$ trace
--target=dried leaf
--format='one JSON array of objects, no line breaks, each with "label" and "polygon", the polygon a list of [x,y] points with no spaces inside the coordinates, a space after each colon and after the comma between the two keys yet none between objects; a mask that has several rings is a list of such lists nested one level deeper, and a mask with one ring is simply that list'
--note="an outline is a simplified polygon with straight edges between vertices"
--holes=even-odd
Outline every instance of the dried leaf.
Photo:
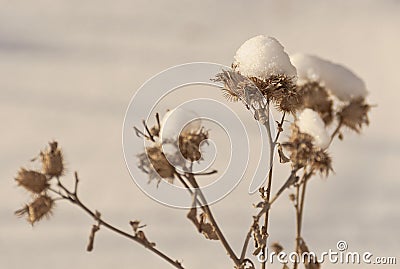
[{"label": "dried leaf", "polygon": [[278,152],[280,163],[286,163],[290,161],[290,159],[286,156],[285,155],[282,148],[281,144],[278,144]]}]

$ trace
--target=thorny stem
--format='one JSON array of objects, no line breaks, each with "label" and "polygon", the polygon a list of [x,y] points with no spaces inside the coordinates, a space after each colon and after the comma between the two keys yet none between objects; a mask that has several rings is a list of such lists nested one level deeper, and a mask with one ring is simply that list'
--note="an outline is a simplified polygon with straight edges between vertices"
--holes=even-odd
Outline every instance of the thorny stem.
[{"label": "thorny stem", "polygon": [[[258,222],[261,216],[265,213],[266,214],[265,221],[266,219],[265,231],[267,232],[269,210],[271,202],[269,199],[270,197],[270,190],[272,183],[272,174],[273,156],[275,148],[280,135],[283,130],[282,126],[284,122],[286,114],[285,111],[282,115],[281,121],[278,124],[278,131],[274,140],[272,140],[272,136],[271,131],[269,127],[269,108],[268,111],[267,121],[265,125],[268,133],[269,141],[271,147],[270,154],[270,168],[268,176],[266,203],[264,205],[263,209],[259,212],[257,216],[254,216],[254,221]],[[253,224],[252,224],[245,238],[241,253],[240,260],[243,265],[243,261],[244,262],[248,246],[251,236]],[[273,201],[279,197],[274,197]],[[262,251],[265,252],[265,247]]]},{"label": "thorny stem", "polygon": [[253,222],[246,236],[242,250],[240,258],[241,264],[246,260],[245,257],[250,239],[252,234],[253,230],[254,223],[258,223],[263,214],[266,212],[270,205],[271,204],[264,203],[263,207],[262,208],[256,216],[253,216]]},{"label": "thorny stem", "polygon": [[77,174],[75,171],[75,181],[74,192],[72,192],[65,187],[61,182],[57,176],[58,186],[68,195],[64,195],[60,192],[53,190],[52,191],[58,194],[63,198],[69,200],[71,203],[76,205],[82,209],[94,219],[98,224],[103,226],[114,232],[131,240],[141,245],[155,254],[169,263],[176,268],[181,269],[185,269],[182,265],[178,260],[174,260],[147,242],[147,243],[141,239],[135,236],[121,230],[115,227],[104,220],[97,214],[91,210],[78,198],[77,191],[79,179]]},{"label": "thorny stem", "polygon": [[[292,181],[291,180],[298,170],[299,169],[293,169],[287,180],[277,193],[274,195],[272,199],[270,199],[269,203],[265,203],[259,213],[255,216],[253,216],[253,222],[258,222],[261,217],[271,206],[280,196],[283,192],[288,186],[288,182]],[[253,229],[253,224],[252,224],[249,230],[246,235],[240,258],[241,259],[242,263],[245,258],[246,253]]]},{"label": "thorny stem", "polygon": [[[202,203],[200,204],[201,208],[207,215],[210,221],[214,228],[217,235],[228,254],[237,267],[239,267],[241,263],[231,247],[227,241],[213,215],[212,212],[207,203],[207,201],[193,174],[189,173],[185,175],[192,187],[196,189],[198,195]],[[178,177],[181,182],[184,181],[181,175],[177,174]]]},{"label": "thorny stem", "polygon": [[[282,125],[284,121],[285,115],[285,113],[283,113],[281,121],[278,130],[277,134],[274,140],[273,141],[270,126],[270,112],[269,105],[268,103],[267,110],[267,120],[265,124],[263,125],[266,127],[270,146],[270,160],[269,167],[270,167],[268,175],[267,187],[265,200],[268,204],[269,203],[271,194],[272,178],[273,172],[273,160],[275,148],[281,132],[282,132]],[[265,213],[264,222],[264,227],[265,235],[268,237],[269,212],[270,207],[268,207]],[[261,268],[264,269],[266,268],[266,260],[263,260]],[[262,253],[265,254],[265,250],[267,243],[262,249]]]}]

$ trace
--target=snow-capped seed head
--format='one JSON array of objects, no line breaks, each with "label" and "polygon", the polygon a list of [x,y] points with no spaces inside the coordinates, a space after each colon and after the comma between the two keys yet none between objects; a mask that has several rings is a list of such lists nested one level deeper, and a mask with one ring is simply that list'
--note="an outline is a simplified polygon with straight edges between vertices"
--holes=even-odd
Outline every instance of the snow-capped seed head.
[{"label": "snow-capped seed head", "polygon": [[364,82],[355,74],[349,69],[339,64],[334,63],[316,56],[304,54],[296,54],[289,57],[297,70],[298,77],[298,81],[300,84],[305,82],[314,81],[319,82],[329,90],[332,95],[343,101],[348,101],[354,99],[366,97],[368,93]]},{"label": "snow-capped seed head", "polygon": [[323,121],[317,112],[310,109],[304,109],[299,115],[296,124],[300,131],[300,132],[305,133],[313,137],[314,141],[313,141],[315,146],[322,149],[326,149],[329,146],[330,140],[329,136],[326,130],[325,125]]},{"label": "snow-capped seed head", "polygon": [[327,175],[332,169],[332,160],[329,155],[325,150],[320,148],[315,145],[315,141],[314,137],[309,134],[300,131],[298,126],[295,123],[292,127],[292,133],[289,141],[282,143],[282,147],[286,149],[290,154],[290,160],[295,168],[299,169],[305,167],[309,167],[313,171],[319,171],[323,175]]},{"label": "snow-capped seed head", "polygon": [[49,176],[55,176],[57,177],[62,175],[64,171],[63,156],[61,149],[58,147],[58,143],[55,141],[51,142],[49,142],[49,149],[41,153],[42,167],[43,173]]},{"label": "snow-capped seed head", "polygon": [[33,202],[21,209],[15,212],[16,215],[20,216],[27,215],[28,219],[28,220],[32,225],[36,222],[40,221],[43,217],[48,217],[51,213],[52,209],[54,205],[54,200],[50,197],[46,195],[42,195],[38,197],[33,201]]},{"label": "snow-capped seed head", "polygon": [[47,183],[47,179],[45,175],[36,171],[28,170],[21,168],[16,178],[15,179],[18,183],[18,184],[26,189],[31,192],[34,193],[38,194],[45,190],[49,187],[49,184]]},{"label": "snow-capped seed head", "polygon": [[198,116],[194,111],[188,110],[178,107],[172,110],[171,110],[166,113],[161,121],[161,128],[160,133],[161,141],[170,140],[177,141],[180,134],[183,133],[196,132],[200,130],[201,126],[201,121]]},{"label": "snow-capped seed head", "polygon": [[238,49],[235,56],[233,65],[238,72],[247,77],[253,77],[264,80],[273,75],[285,75],[289,77],[295,78],[297,74],[296,69],[291,63],[288,54],[284,51],[284,47],[275,38],[262,35],[259,35],[248,40]]},{"label": "snow-capped seed head", "polygon": [[311,82],[311,81],[298,86],[298,94],[300,95],[302,108],[308,108],[318,112],[321,117],[325,123],[327,125],[331,123],[333,119],[333,102],[330,97],[326,89],[317,82]]}]

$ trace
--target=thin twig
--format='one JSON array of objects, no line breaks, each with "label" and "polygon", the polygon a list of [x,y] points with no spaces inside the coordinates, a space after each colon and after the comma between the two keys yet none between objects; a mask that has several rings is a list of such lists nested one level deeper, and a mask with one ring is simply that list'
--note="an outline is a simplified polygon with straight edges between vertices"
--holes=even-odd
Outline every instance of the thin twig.
[{"label": "thin twig", "polygon": [[143,124],[148,135],[148,136],[152,142],[155,142],[155,140],[152,134],[147,125],[145,120],[143,120],[142,123]]},{"label": "thin twig", "polygon": [[217,170],[211,170],[213,171],[206,172],[192,173],[193,175],[197,176],[210,175],[214,174],[218,172]]},{"label": "thin twig", "polygon": [[[305,197],[306,189],[308,180],[312,176],[312,172],[307,173],[306,169],[304,169],[304,173],[303,175],[300,183],[296,185],[296,193],[297,191],[296,198],[296,232],[295,249],[296,253],[300,254],[300,241],[302,237],[302,222],[304,209]],[[298,264],[296,260],[293,266],[293,269],[297,269]]]},{"label": "thin twig", "polygon": [[75,170],[74,175],[75,179],[74,192],[73,191],[74,195],[78,196],[76,195],[78,195],[77,190],[78,192],[78,188],[79,180],[77,172]]},{"label": "thin twig", "polygon": [[342,120],[340,120],[336,128],[332,134],[330,140],[329,144],[331,144],[334,138],[339,132],[343,124]]},{"label": "thin twig", "polygon": [[299,169],[296,168],[292,170],[291,173],[288,178],[282,186],[273,197],[269,202],[270,205],[272,205],[280,196],[285,190],[294,184],[295,184],[298,178],[297,179],[296,174]]},{"label": "thin twig", "polygon": [[[143,240],[135,236],[125,232],[115,227],[107,222],[101,218],[94,212],[88,208],[85,204],[81,202],[76,193],[72,192],[65,187],[57,177],[58,186],[69,196],[61,196],[68,200],[73,204],[77,205],[78,207],[82,209],[88,214],[96,221],[98,222],[99,226],[101,225],[116,233],[129,239],[141,245],[163,259],[175,267],[175,268],[182,269],[184,268],[181,263],[177,260],[172,259],[162,252],[154,247],[154,246],[150,244],[146,244]],[[79,181],[77,174],[76,175],[76,179],[75,183],[76,185]],[[77,189],[77,185],[74,188],[75,192]],[[60,191],[56,194],[62,195]]]}]

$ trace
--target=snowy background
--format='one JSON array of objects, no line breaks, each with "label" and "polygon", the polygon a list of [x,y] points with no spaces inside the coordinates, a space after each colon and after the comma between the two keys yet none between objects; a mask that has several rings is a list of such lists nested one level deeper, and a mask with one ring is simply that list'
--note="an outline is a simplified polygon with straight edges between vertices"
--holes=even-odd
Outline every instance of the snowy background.
[{"label": "snowy background", "polygon": [[[58,203],[54,216],[32,228],[25,221],[14,216],[12,212],[27,201],[27,194],[16,187],[13,179],[19,166],[38,167],[28,163],[50,139],[57,139],[64,148],[69,172],[79,171],[81,178],[81,195],[91,208],[100,210],[103,216],[120,227],[129,229],[127,221],[137,218],[148,224],[146,231],[150,239],[174,258],[182,259],[186,268],[233,268],[218,242],[205,241],[185,218],[186,212],[162,206],[148,198],[138,189],[129,176],[123,160],[121,137],[124,114],[133,93],[149,77],[173,65],[195,61],[208,61],[229,65],[237,48],[250,37],[260,34],[275,36],[283,45],[288,53],[313,53],[348,66],[364,79],[370,92],[369,101],[378,106],[372,110],[370,127],[360,136],[346,133],[344,143],[335,142],[333,150],[335,174],[328,179],[313,179],[306,205],[304,235],[311,249],[321,252],[335,247],[338,240],[347,240],[350,251],[369,251],[378,256],[397,256],[400,260],[400,183],[397,170],[400,162],[400,134],[398,104],[400,97],[398,71],[400,39],[400,0],[319,1],[132,1],[14,1],[0,0],[0,120],[2,124],[0,146],[0,268],[111,268],[170,268],[163,261],[141,247],[104,230],[97,235],[94,252],[88,254],[85,250],[92,220],[77,209],[63,203]],[[257,199],[245,194],[249,182],[245,180],[232,194],[215,206],[216,216],[233,246],[238,252],[254,211],[250,204]],[[270,242],[278,240],[289,249],[293,248],[294,213],[288,201],[283,198],[274,209]],[[365,268],[365,266],[327,265],[323,268]],[[396,268],[396,266],[371,266],[367,268]],[[277,178],[285,177],[285,173],[277,171]]]}]

